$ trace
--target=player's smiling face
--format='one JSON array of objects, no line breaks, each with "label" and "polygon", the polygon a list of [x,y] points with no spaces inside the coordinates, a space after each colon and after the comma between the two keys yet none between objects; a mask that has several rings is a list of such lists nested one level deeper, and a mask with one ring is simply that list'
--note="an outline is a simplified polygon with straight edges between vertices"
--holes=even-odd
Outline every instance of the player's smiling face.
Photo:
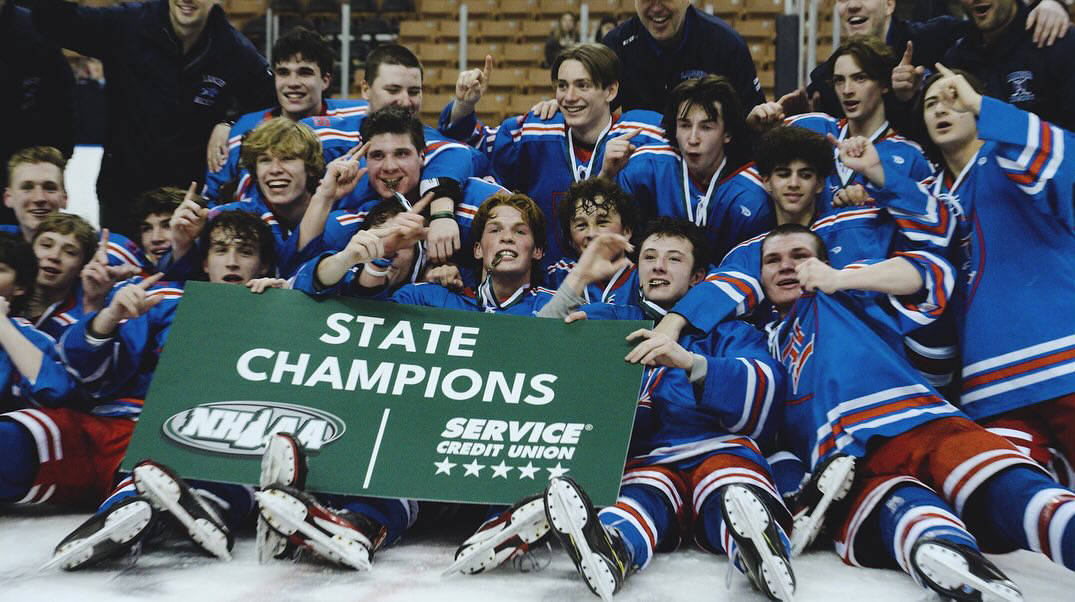
[{"label": "player's smiling face", "polygon": [[385,133],[371,137],[366,156],[369,182],[380,197],[387,198],[398,192],[406,196],[418,188],[423,162],[423,156],[417,149],[409,134]]},{"label": "player's smiling face", "polygon": [[606,126],[611,115],[610,103],[616,96],[618,85],[602,88],[594,82],[583,63],[574,59],[567,59],[560,64],[556,78],[556,99],[568,127],[584,131]]},{"label": "player's smiling face", "polygon": [[642,289],[647,299],[664,308],[670,308],[686,294],[690,287],[699,282],[705,274],[693,270],[694,257],[692,244],[688,239],[678,236],[667,236],[656,233],[643,241],[639,254],[638,269]]},{"label": "player's smiling face", "polygon": [[32,244],[33,250],[38,261],[38,272],[36,285],[44,289],[55,290],[65,290],[72,287],[76,284],[85,261],[81,247],[73,234],[62,234],[50,231],[37,234]]},{"label": "player's smiling face", "polygon": [[390,105],[397,105],[408,109],[415,114],[419,113],[422,105],[423,90],[422,71],[418,68],[392,64],[381,64],[378,68],[378,72],[373,82],[368,84],[363,81],[363,97],[369,101],[369,109],[370,113]]},{"label": "player's smiling face", "polygon": [[620,215],[611,202],[605,201],[603,197],[597,196],[592,203],[576,203],[576,209],[574,217],[570,220],[571,243],[577,253],[581,254],[592,240],[599,235],[605,233],[621,234],[629,239],[631,235],[631,228],[625,228]]},{"label": "player's smiling face", "polygon": [[714,103],[718,114],[716,119],[711,118],[705,109],[698,105],[685,102],[679,107],[675,134],[679,149],[691,175],[697,177],[707,174],[711,177],[725,157],[725,145],[731,141],[731,137],[726,131],[723,119],[723,109],[718,102]]},{"label": "player's smiling face", "polygon": [[67,199],[63,184],[63,174],[58,166],[43,161],[42,163],[22,163],[16,166],[12,173],[12,177],[4,194],[4,204],[13,210],[17,221],[25,230],[34,231],[46,216],[66,207]]},{"label": "player's smiling face", "polygon": [[170,249],[171,245],[170,223],[171,213],[153,213],[146,216],[139,224],[141,246],[143,251],[152,262],[156,263]]},{"label": "player's smiling face", "polygon": [[517,275],[530,272],[532,261],[540,260],[544,254],[543,250],[537,247],[533,233],[521,212],[513,206],[501,205],[493,209],[483,229],[480,240],[474,243],[474,257],[481,262],[486,273],[494,275]]},{"label": "player's smiling face", "polygon": [[271,205],[289,205],[301,199],[306,193],[307,176],[305,163],[300,158],[264,153],[256,159],[256,176],[259,188],[265,200]]},{"label": "player's smiling face", "polygon": [[895,8],[895,0],[836,0],[839,9],[845,34],[850,36],[858,34],[874,36],[883,39],[886,34],[887,23]]},{"label": "player's smiling face", "polygon": [[274,80],[278,102],[284,114],[291,119],[297,120],[317,114],[321,107],[323,95],[330,85],[331,74],[322,73],[316,62],[306,60],[299,54],[274,64]]},{"label": "player's smiling face", "polygon": [[786,165],[775,166],[768,178],[763,178],[772,199],[782,213],[796,217],[814,213],[817,194],[821,192],[824,182],[818,178],[817,174],[813,167],[801,160],[797,159]]},{"label": "player's smiling face", "polygon": [[227,228],[221,227],[211,232],[209,245],[203,267],[211,283],[245,284],[252,279],[264,276],[267,271],[261,260],[259,247],[257,241],[242,240]]},{"label": "player's smiling face", "polygon": [[763,244],[761,272],[763,288],[767,299],[784,314],[801,295],[802,291],[795,268],[806,259],[818,256],[817,239],[809,234],[800,232],[767,237]]},{"label": "player's smiling face", "polygon": [[642,24],[650,35],[659,43],[670,43],[675,40],[683,27],[685,17],[687,9],[690,5],[690,0],[635,0],[636,12]]},{"label": "player's smiling face", "polygon": [[858,64],[855,58],[849,54],[844,54],[837,59],[834,65],[833,82],[835,91],[840,100],[845,113],[848,119],[857,123],[867,122],[880,112],[884,112],[883,95],[887,90],[881,83],[871,78]]},{"label": "player's smiling face", "polygon": [[924,94],[923,107],[923,118],[928,133],[932,141],[944,152],[957,151],[977,139],[977,123],[972,113],[954,111],[940,99],[938,81],[929,87]]}]

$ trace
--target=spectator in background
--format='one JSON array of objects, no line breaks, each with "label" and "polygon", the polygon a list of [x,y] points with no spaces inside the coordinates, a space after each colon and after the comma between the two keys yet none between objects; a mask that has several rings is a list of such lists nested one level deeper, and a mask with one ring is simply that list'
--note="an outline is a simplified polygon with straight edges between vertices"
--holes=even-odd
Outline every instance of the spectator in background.
[{"label": "spectator in background", "polygon": [[[901,60],[892,73],[893,95],[903,103],[910,102],[927,70],[932,70],[934,64],[941,61],[949,49],[973,28],[967,20],[947,15],[937,16],[926,21],[908,21],[894,16],[895,0],[837,0],[843,35],[847,36],[859,34],[872,36],[883,40]],[[831,57],[811,71],[807,93],[811,99],[811,108],[785,106],[785,113],[792,114],[809,110],[825,112],[837,118],[844,116],[842,105],[832,87],[833,61]],[[1067,12],[1057,0],[1041,0],[1030,13],[1032,18],[1023,20],[1032,27],[1034,43],[1051,45],[1057,36],[1063,36],[1068,26]],[[921,134],[912,127],[909,108],[892,106],[889,117],[895,127],[908,134]]]},{"label": "spectator in background", "polygon": [[741,37],[723,20],[694,8],[689,0],[635,0],[636,15],[609,32],[600,42],[613,49],[621,61],[620,90],[616,100],[623,110],[640,109],[663,111],[668,92],[682,81],[712,74],[725,76],[734,87],[746,113],[765,100],[748,47]]},{"label": "spectator in background", "polygon": [[602,17],[595,30],[594,37],[594,43],[602,43],[604,36],[617,27],[619,23],[617,19],[609,14]]},{"label": "spectator in background", "polygon": [[564,13],[554,25],[550,34],[545,43],[545,65],[547,66],[552,64],[558,54],[565,48],[580,42],[580,37],[575,18],[573,14],[569,13]]},{"label": "spectator in background", "polygon": [[[16,6],[14,0],[0,0],[0,113],[5,121],[0,140],[0,165],[5,165],[11,156],[20,149],[36,146],[53,146],[69,157],[72,151],[73,81],[71,71],[59,48],[44,39],[32,28],[30,11]],[[12,223],[15,217],[7,208],[0,208],[0,223]],[[0,188],[7,185],[7,170],[0,170]]]},{"label": "spectator in background", "polygon": [[985,85],[985,94],[1012,104],[1070,131],[1075,129],[1075,36],[1065,35],[1046,47],[1038,47],[1029,29],[1032,12],[1017,0],[993,0],[986,4],[980,0],[960,0],[972,26],[971,30],[948,51],[943,62],[948,67],[962,69],[976,76]]},{"label": "spectator in background", "polygon": [[33,26],[50,39],[84,55],[100,58],[105,68],[107,105],[107,137],[97,186],[103,226],[129,235],[136,229],[128,207],[138,192],[164,185],[186,186],[204,176],[206,144],[214,124],[223,121],[236,101],[244,112],[271,105],[275,98],[272,75],[264,58],[229,24],[223,10],[212,0],[155,0],[139,4],[123,4],[102,8],[83,7],[63,0],[37,0],[33,12]]}]

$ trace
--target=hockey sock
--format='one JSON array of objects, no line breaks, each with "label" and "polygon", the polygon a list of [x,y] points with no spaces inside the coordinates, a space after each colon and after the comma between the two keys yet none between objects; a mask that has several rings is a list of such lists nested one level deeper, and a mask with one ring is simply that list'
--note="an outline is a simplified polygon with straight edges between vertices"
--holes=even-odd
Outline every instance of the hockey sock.
[{"label": "hockey sock", "polygon": [[622,486],[619,496],[615,505],[602,509],[598,514],[601,523],[620,532],[631,556],[631,563],[640,569],[647,565],[656,549],[674,525],[675,515],[666,500],[665,495],[649,485],[630,484]]},{"label": "hockey sock", "polygon": [[788,452],[777,452],[767,458],[777,490],[785,498],[797,494],[800,490],[807,474],[806,464],[796,456]]},{"label": "hockey sock", "polygon": [[918,576],[912,568],[911,553],[916,541],[924,537],[932,537],[978,549],[977,542],[947,503],[935,492],[919,484],[901,484],[888,491],[877,507],[877,514],[881,536],[887,551],[900,567],[917,580]]},{"label": "hockey sock", "polygon": [[975,508],[976,512],[967,511],[967,522],[973,526],[991,530],[1008,544],[1043,553],[1055,562],[1075,571],[1075,493],[1059,486],[1043,474],[1027,467],[1017,466],[1006,469],[987,480],[968,502],[965,509]]},{"label": "hockey sock", "polygon": [[34,438],[22,425],[10,420],[0,420],[0,471],[0,501],[16,501],[27,495],[37,475],[38,459]]},{"label": "hockey sock", "polygon": [[138,494],[132,478],[130,474],[125,474],[123,478],[115,487],[108,497],[102,502],[97,511],[98,514],[105,512],[117,503],[127,498]]},{"label": "hockey sock", "polygon": [[318,498],[332,507],[350,511],[368,518],[384,527],[387,533],[381,547],[386,546],[398,540],[414,521],[417,507],[407,499],[386,499],[345,496],[328,496],[318,495]]}]

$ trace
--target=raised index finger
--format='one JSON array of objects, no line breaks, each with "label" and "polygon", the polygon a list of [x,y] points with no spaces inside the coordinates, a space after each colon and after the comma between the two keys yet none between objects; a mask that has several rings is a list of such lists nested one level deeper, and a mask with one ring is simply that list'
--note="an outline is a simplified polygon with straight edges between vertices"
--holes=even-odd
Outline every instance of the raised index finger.
[{"label": "raised index finger", "polygon": [[494,63],[493,59],[491,55],[486,55],[485,60],[485,65],[482,71],[482,75],[487,82],[490,76],[493,70]]},{"label": "raised index finger", "polygon": [[908,40],[905,51],[901,60],[900,65],[912,65],[913,47],[912,42]]},{"label": "raised index finger", "polygon": [[95,258],[107,263],[107,250],[110,234],[109,228],[102,228],[101,233],[101,239],[95,255]]},{"label": "raised index finger", "polygon": [[184,201],[188,200],[193,201],[198,197],[197,188],[197,182],[192,181],[184,197]]}]

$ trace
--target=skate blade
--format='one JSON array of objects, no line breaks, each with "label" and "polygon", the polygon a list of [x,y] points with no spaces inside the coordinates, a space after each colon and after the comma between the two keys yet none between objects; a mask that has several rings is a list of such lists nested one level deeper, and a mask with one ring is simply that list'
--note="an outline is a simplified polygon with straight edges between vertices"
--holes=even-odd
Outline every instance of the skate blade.
[{"label": "skate blade", "polygon": [[525,530],[532,527],[538,518],[544,519],[544,511],[540,499],[533,501],[534,507],[533,516],[520,517],[519,520],[511,520],[508,526],[495,533],[487,539],[473,546],[461,555],[443,572],[441,576],[449,576],[456,573],[465,573],[465,568],[472,563],[474,558],[484,556],[493,551],[495,547]]},{"label": "skate blade", "polygon": [[[266,564],[277,558],[277,556],[286,546],[286,540],[280,535],[273,531],[264,518],[259,515],[256,525],[256,529],[255,550],[260,564]],[[285,541],[285,545],[278,545],[280,541]]]},{"label": "skate blade", "polygon": [[[761,501],[753,494],[741,487],[731,486],[724,494],[730,513],[738,514],[742,519],[727,526],[740,536],[751,540],[760,557],[762,564],[762,577],[768,585],[775,585],[777,592],[771,592],[784,602],[792,602],[794,598],[794,585],[783,578],[781,574],[791,572],[790,564],[772,554],[766,541],[763,531],[768,525],[770,518]],[[764,514],[764,524],[759,527],[757,518],[759,514]],[[753,505],[752,500],[760,504],[760,508]]]},{"label": "skate blade", "polygon": [[[585,525],[575,513],[575,509],[580,503],[578,495],[573,492],[573,487],[567,482],[555,479],[550,482],[546,495],[550,510],[550,525],[560,533],[568,535],[578,549],[584,575],[590,585],[604,602],[611,602],[616,586],[600,578],[602,571],[608,572],[608,568],[604,561],[596,558],[583,532]],[[553,512],[563,520],[563,524],[557,524]]]},{"label": "skate blade", "polygon": [[[227,537],[217,526],[205,519],[196,519],[185,510],[179,502],[181,495],[180,489],[173,479],[154,465],[139,466],[134,470],[136,487],[144,495],[159,509],[169,513],[181,523],[195,543],[211,554],[225,561],[231,561],[231,556],[227,546]],[[176,484],[175,488],[169,484]]]},{"label": "skate blade", "polygon": [[[359,571],[368,571],[371,567],[367,548],[357,554],[355,548],[363,545],[357,542],[350,543],[344,538],[331,537],[306,521],[308,514],[305,504],[283,493],[275,494],[271,491],[254,493],[263,514],[268,514],[266,520],[282,531],[299,532],[312,543],[312,547],[319,553],[333,560]],[[301,506],[302,519],[296,518],[297,506]]]},{"label": "skate blade", "polygon": [[799,524],[794,525],[791,540],[792,556],[798,556],[816,539],[827,511],[832,502],[842,498],[849,492],[854,473],[854,460],[850,457],[836,458],[827,468],[826,472],[818,482],[818,488],[823,494],[821,499],[812,512]]},{"label": "skate blade", "polygon": [[964,586],[968,586],[980,593],[983,602],[1022,602],[1024,598],[1020,592],[1001,583],[987,581],[972,573],[965,558],[957,552],[941,546],[926,543],[920,547],[916,554],[916,564],[928,578],[942,588],[953,591],[958,591]]},{"label": "skate blade", "polygon": [[[279,446],[287,444],[277,442],[281,440],[274,435],[270,435],[263,453],[260,471],[259,482],[260,488],[264,489],[273,486],[292,486],[298,471],[294,457],[289,461],[283,458],[277,450]],[[292,478],[283,478],[290,472]]]},{"label": "skate blade", "polygon": [[[61,566],[66,567],[65,562],[71,558],[80,556],[88,550],[91,556],[95,546],[109,538],[118,543],[123,543],[137,536],[152,518],[152,512],[147,504],[132,503],[116,510],[106,517],[105,526],[99,531],[81,539],[69,542],[56,552],[53,558],[38,569],[40,573]],[[127,535],[118,539],[116,535]]]}]

